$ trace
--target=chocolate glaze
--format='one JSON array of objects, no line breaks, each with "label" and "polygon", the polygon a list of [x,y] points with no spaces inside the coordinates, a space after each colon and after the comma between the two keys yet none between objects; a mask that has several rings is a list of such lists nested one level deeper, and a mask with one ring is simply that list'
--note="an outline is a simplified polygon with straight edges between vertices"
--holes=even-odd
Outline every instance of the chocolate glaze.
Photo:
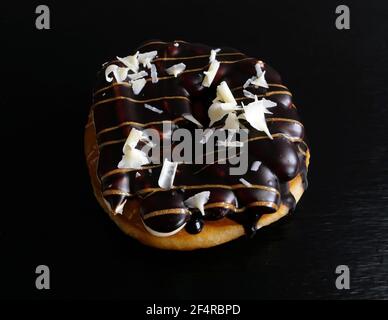
[{"label": "chocolate glaze", "polygon": [[[266,116],[268,127],[274,139],[268,139],[264,133],[250,128],[248,123],[244,123],[249,130],[249,167],[253,161],[261,161],[262,164],[257,172],[249,170],[243,177],[254,186],[249,188],[239,182],[240,176],[229,176],[230,164],[179,164],[174,183],[175,189],[165,190],[158,187],[158,179],[162,165],[149,165],[141,170],[118,170],[117,165],[121,159],[123,145],[132,128],[143,129],[152,128],[158,130],[162,136],[162,120],[171,123],[173,130],[179,128],[196,129],[195,125],[181,116],[189,112],[207,128],[209,121],[207,110],[216,94],[216,88],[222,80],[227,82],[238,102],[248,103],[252,101],[244,96],[242,86],[247,79],[255,75],[255,66],[257,59],[248,57],[234,49],[224,47],[216,56],[221,65],[210,88],[202,87],[202,81],[209,64],[210,47],[200,44],[191,44],[179,40],[179,46],[174,46],[174,42],[162,42],[157,40],[146,43],[139,48],[139,52],[158,51],[158,57],[152,62],[156,65],[159,81],[154,85],[147,76],[148,82],[139,95],[134,95],[129,85],[124,83],[108,83],[105,78],[105,68],[110,64],[125,66],[116,59],[104,65],[97,78],[92,107],[100,155],[98,165],[98,176],[101,181],[103,195],[113,211],[117,211],[128,197],[137,197],[141,200],[140,213],[144,223],[150,228],[159,232],[170,232],[186,224],[186,230],[193,234],[200,232],[207,220],[229,218],[243,225],[247,234],[251,235],[255,234],[257,221],[262,214],[276,212],[282,203],[292,211],[295,207],[295,199],[289,191],[289,181],[300,173],[304,188],[307,188],[306,153],[308,149],[305,139],[304,128],[300,121],[289,90],[282,83],[279,74],[265,63],[263,68],[269,89],[249,87],[249,91],[277,103],[277,107],[271,108],[272,114]],[[188,209],[183,201],[198,192],[211,190],[210,198],[205,207],[205,216],[195,209]],[[176,78],[168,75],[165,69],[180,62],[186,63],[186,70]],[[164,111],[161,115],[143,107],[146,102]],[[215,125],[222,125],[224,119]]]},{"label": "chocolate glaze", "polygon": [[190,233],[192,234],[196,234],[202,231],[204,225],[204,221],[202,215],[201,217],[201,213],[197,211],[193,211],[190,219],[186,226],[186,230]]}]

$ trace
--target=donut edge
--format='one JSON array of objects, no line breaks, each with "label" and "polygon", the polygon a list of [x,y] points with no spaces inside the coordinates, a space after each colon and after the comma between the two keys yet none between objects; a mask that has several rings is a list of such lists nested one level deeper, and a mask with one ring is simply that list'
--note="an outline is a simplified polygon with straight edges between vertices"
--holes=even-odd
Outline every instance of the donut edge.
[{"label": "donut edge", "polygon": [[[107,206],[102,194],[100,182],[97,176],[97,166],[99,155],[98,147],[96,141],[95,128],[91,112],[85,129],[84,142],[84,150],[89,173],[94,194],[103,209],[124,233],[144,244],[158,249],[186,251],[191,250],[208,248],[228,242],[238,238],[245,234],[243,226],[227,218],[214,221],[206,221],[203,229],[199,234],[191,235],[184,228],[178,233],[172,236],[164,238],[154,236],[145,229],[139,213],[139,201],[136,199],[128,199],[122,215],[114,215]],[[271,224],[277,221],[288,214],[289,210],[283,203],[275,213],[262,215],[257,224],[258,229]],[[290,192],[294,195],[297,204],[304,192],[301,175],[299,175],[289,182],[290,186]],[[309,166],[310,153],[308,149],[306,155],[306,166]]]}]

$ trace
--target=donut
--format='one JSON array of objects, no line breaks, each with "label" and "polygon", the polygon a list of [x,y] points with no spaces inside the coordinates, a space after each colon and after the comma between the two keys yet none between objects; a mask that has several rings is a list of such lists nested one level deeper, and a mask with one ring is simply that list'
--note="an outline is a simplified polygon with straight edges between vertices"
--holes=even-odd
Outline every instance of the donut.
[{"label": "donut", "polygon": [[100,205],[123,232],[146,245],[161,249],[178,250],[191,250],[216,246],[244,236],[252,237],[261,228],[267,226],[294,211],[297,203],[306,189],[310,152],[306,141],[305,130],[299,116],[290,91],[282,82],[279,73],[266,63],[229,47],[213,48],[206,45],[177,40],[170,42],[153,40],[145,42],[127,56],[114,58],[104,64],[98,73],[91,106],[85,130],[84,141],[86,161],[94,193]]}]

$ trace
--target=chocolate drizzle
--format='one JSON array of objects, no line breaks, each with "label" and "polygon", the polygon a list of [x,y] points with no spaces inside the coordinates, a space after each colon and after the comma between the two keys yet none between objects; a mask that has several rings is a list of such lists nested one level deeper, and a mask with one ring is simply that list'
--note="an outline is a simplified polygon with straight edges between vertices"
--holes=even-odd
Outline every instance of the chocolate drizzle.
[{"label": "chocolate drizzle", "polygon": [[[202,86],[202,81],[209,64],[210,47],[200,44],[191,44],[179,40],[179,46],[174,46],[174,42],[151,41],[138,48],[142,52],[157,50],[158,56],[153,62],[157,69],[159,82],[153,84],[150,78],[146,77],[147,83],[139,95],[134,95],[128,83],[108,83],[105,79],[105,68],[111,64],[125,66],[115,59],[105,65],[98,74],[97,83],[94,93],[92,111],[100,153],[98,165],[98,176],[101,181],[103,195],[113,212],[117,211],[129,197],[138,197],[141,201],[140,213],[146,226],[161,233],[167,233],[184,226],[189,233],[195,234],[201,231],[207,220],[231,219],[243,225],[248,235],[253,235],[256,230],[256,223],[261,215],[276,212],[281,205],[285,205],[292,211],[295,207],[295,200],[289,190],[289,181],[298,175],[302,176],[303,187],[307,189],[306,153],[308,149],[305,139],[304,128],[300,121],[289,90],[282,83],[279,74],[265,63],[264,68],[269,88],[248,88],[252,93],[276,102],[277,106],[271,109],[272,114],[266,116],[268,127],[273,137],[271,141],[264,133],[251,129],[249,133],[249,166],[255,161],[263,162],[258,171],[249,170],[244,176],[230,176],[228,172],[231,164],[183,164],[178,166],[173,189],[164,190],[157,186],[161,165],[147,165],[138,170],[118,169],[117,165],[121,159],[123,145],[132,127],[141,130],[148,128],[158,129],[162,138],[164,124],[169,123],[172,129],[185,128],[192,131],[196,127],[182,116],[187,113],[191,114],[207,128],[209,121],[207,111],[215,95],[217,85],[223,81],[227,82],[238,102],[250,103],[250,99],[244,96],[242,87],[247,79],[255,75],[255,65],[258,60],[248,57],[234,49],[222,48],[216,59],[222,63],[209,89]],[[206,204],[204,217],[197,209],[190,209],[185,206],[184,200],[201,191],[211,191],[210,198]],[[176,78],[167,74],[165,70],[173,65],[182,62],[186,65],[186,70]],[[164,111],[159,114],[144,107],[144,102]],[[253,184],[250,188],[240,182],[241,177]]]}]

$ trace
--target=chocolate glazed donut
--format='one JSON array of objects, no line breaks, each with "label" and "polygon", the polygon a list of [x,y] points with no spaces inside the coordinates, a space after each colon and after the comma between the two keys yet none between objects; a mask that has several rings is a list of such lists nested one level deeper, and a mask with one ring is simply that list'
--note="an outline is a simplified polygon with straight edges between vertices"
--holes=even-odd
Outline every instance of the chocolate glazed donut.
[{"label": "chocolate glazed donut", "polygon": [[[140,64],[136,74],[145,70],[140,91],[135,93],[135,82],[130,80],[129,59],[116,59],[104,64],[98,75],[90,114],[85,135],[85,152],[95,194],[100,203],[122,230],[143,243],[159,248],[186,250],[213,246],[241,236],[244,232],[251,236],[259,228],[274,222],[295,209],[296,203],[307,186],[307,172],[310,154],[305,139],[305,133],[289,90],[282,82],[278,73],[264,62],[249,57],[234,49],[224,47],[216,52],[206,45],[177,41],[171,42],[151,41],[143,44],[137,49],[141,54],[156,51],[157,55]],[[178,163],[172,187],[165,189],[158,184],[163,165],[150,162],[138,168],[121,168],[117,166],[122,159],[126,141],[132,130],[157,129],[162,140],[160,150],[164,148],[164,142],[168,137],[162,128],[168,124],[172,132],[179,128],[186,128],[193,134],[198,125],[184,115],[189,114],[207,129],[210,123],[208,112],[220,85],[225,81],[237,104],[248,105],[255,98],[271,101],[274,105],[265,115],[265,121],[270,134],[252,128],[248,119],[241,118],[240,124],[248,129],[248,168],[259,167],[242,175],[229,175],[231,164],[218,162],[198,164]],[[204,191],[209,192],[203,210],[187,205],[186,200]],[[211,55],[216,56],[219,66],[209,86],[204,86],[205,71],[210,70]],[[258,74],[257,64],[261,66],[267,85],[249,85],[246,79],[254,79]],[[222,117],[209,127],[222,128],[226,117]],[[125,71],[122,80],[114,68]],[[150,63],[157,73],[150,76]],[[145,141],[138,141],[135,147],[139,148]],[[185,69],[179,70],[179,64],[183,64]],[[109,69],[112,81],[108,82]],[[172,150],[178,143],[172,142]],[[192,160],[196,157],[193,151]]]}]

